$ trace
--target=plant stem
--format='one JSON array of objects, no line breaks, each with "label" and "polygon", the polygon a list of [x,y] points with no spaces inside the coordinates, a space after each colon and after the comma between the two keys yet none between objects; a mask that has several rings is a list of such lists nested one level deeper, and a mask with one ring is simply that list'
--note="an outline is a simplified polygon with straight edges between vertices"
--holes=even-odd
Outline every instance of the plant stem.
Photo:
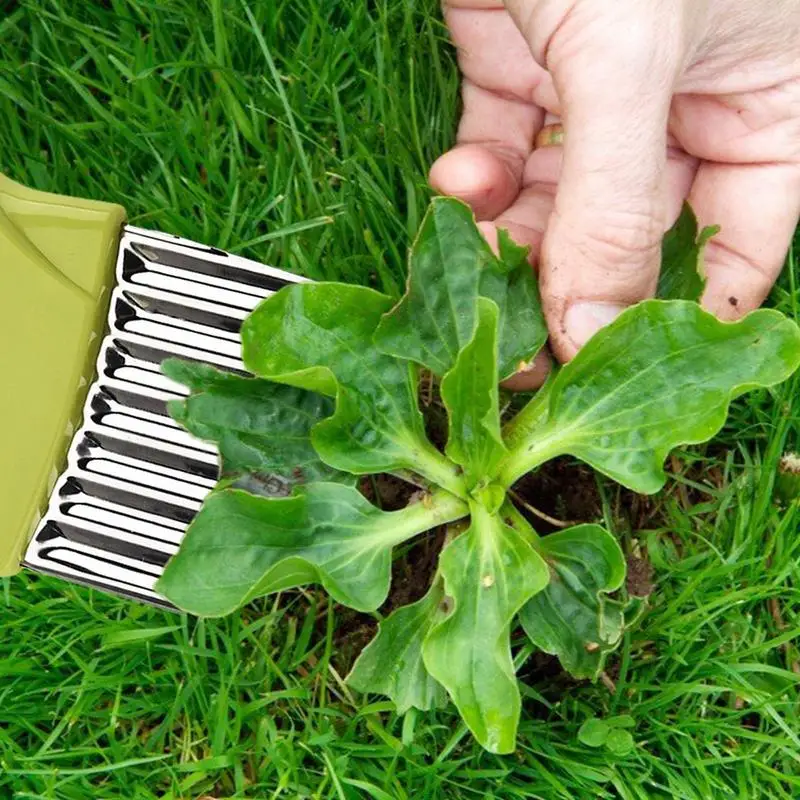
[{"label": "plant stem", "polygon": [[528,436],[536,429],[543,425],[547,416],[550,392],[553,381],[552,372],[546,383],[520,412],[503,427],[503,438],[509,449],[513,449],[520,441]]},{"label": "plant stem", "polygon": [[428,497],[401,510],[393,513],[400,516],[395,517],[398,522],[393,535],[400,542],[404,541],[417,534],[437,526],[456,521],[468,515],[469,509],[465,502],[447,491],[438,491]]},{"label": "plant stem", "polygon": [[564,453],[564,438],[558,431],[550,427],[540,427],[535,432],[527,431],[523,434],[521,430],[519,435],[515,440],[517,446],[511,449],[499,466],[497,482],[503,487],[508,488],[521,477],[543,463],[555,457]]},{"label": "plant stem", "polygon": [[452,462],[436,450],[432,450],[417,453],[417,462],[413,465],[412,469],[434,484],[444,489],[459,498],[466,499],[467,491],[460,469]]},{"label": "plant stem", "polygon": [[508,498],[501,508],[501,514],[506,524],[513,528],[525,538],[535,545],[539,541],[539,537],[533,528],[513,503]]},{"label": "plant stem", "polygon": [[520,477],[558,453],[553,445],[558,441],[553,431],[547,429],[547,421],[550,393],[554,380],[553,372],[546,383],[525,407],[503,427],[503,437],[509,452],[498,467],[499,483],[507,489]]}]

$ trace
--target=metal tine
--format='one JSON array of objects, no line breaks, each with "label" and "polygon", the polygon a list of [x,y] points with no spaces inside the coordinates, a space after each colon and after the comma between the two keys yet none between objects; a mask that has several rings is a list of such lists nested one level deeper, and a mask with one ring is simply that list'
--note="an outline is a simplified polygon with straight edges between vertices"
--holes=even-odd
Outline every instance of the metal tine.
[{"label": "metal tine", "polygon": [[[137,278],[146,273],[182,280],[187,280],[223,290],[228,290],[238,294],[246,294],[261,298],[275,290],[269,286],[277,284],[265,275],[266,281],[260,276],[254,273],[251,275],[240,270],[236,271],[238,280],[233,280],[208,269],[207,265],[216,263],[205,258],[201,259],[194,256],[180,258],[175,254],[151,245],[134,242],[131,249],[142,261],[144,268],[137,272]],[[126,279],[138,284],[138,281],[127,272]],[[173,262],[165,264],[162,254]],[[142,283],[151,285],[145,278]],[[247,279],[253,279],[252,283]]]},{"label": "metal tine", "polygon": [[172,479],[161,476],[157,473],[117,462],[116,466],[109,459],[105,462],[98,458],[89,458],[79,464],[80,476],[75,478],[87,493],[93,493],[85,488],[85,483],[119,490],[126,493],[139,493],[143,496],[184,508],[195,512],[210,490],[195,484],[183,482],[181,487]]},{"label": "metal tine", "polygon": [[170,295],[188,299],[202,300],[222,306],[251,311],[259,304],[265,295],[250,293],[232,288],[225,288],[190,279],[190,273],[180,277],[166,275],[161,272],[144,268],[145,261],[138,259],[135,263],[129,250],[125,255],[131,263],[123,272],[123,276],[119,283],[120,288],[136,290],[145,287],[168,292]]},{"label": "metal tine", "polygon": [[167,301],[148,292],[134,292],[116,288],[112,294],[112,301],[115,305],[115,318],[131,315],[174,328],[222,340],[229,343],[239,343],[240,320],[233,320],[225,315],[209,313],[199,319],[187,319],[187,307],[172,300]]},{"label": "metal tine", "polygon": [[110,501],[119,505],[126,506],[137,512],[143,511],[167,517],[175,521],[188,525],[199,510],[202,501],[186,496],[162,491],[111,476],[95,473],[83,473],[79,475],[71,475],[67,483],[60,488],[59,499],[64,500],[72,493],[81,493]]},{"label": "metal tine", "polygon": [[[134,435],[150,440],[149,449],[163,450],[165,445],[175,445],[187,448],[194,448],[195,452],[204,451],[212,456],[212,463],[216,463],[217,455],[213,445],[196,439],[182,429],[152,422],[130,413],[131,409],[120,406],[118,410],[99,411],[93,420],[94,424],[103,432],[107,431],[114,438],[128,440]],[[160,463],[166,466],[177,466],[173,460],[162,460]],[[132,448],[119,449],[118,452],[131,452]],[[162,417],[165,423],[170,418]]]},{"label": "metal tine", "polygon": [[144,380],[150,380],[154,377],[158,377],[159,373],[144,370],[140,367],[132,365],[123,365],[112,370],[101,378],[98,385],[106,388],[113,393],[114,390],[138,394],[160,400],[165,403],[171,400],[184,399],[189,393],[189,389],[165,376],[163,381],[152,381],[153,385],[159,382],[160,386],[144,384]]},{"label": "metal tine", "polygon": [[148,559],[143,559],[163,566],[170,555],[177,552],[179,541],[169,541],[159,537],[143,536],[133,531],[89,519],[72,517],[55,512],[49,518],[49,523],[60,531],[64,537],[71,542],[94,546],[101,544],[106,540],[104,550],[110,550],[115,553],[136,557],[152,553]]},{"label": "metal tine", "polygon": [[268,267],[258,262],[186,239],[163,232],[140,228],[132,225],[127,225],[121,243],[121,251],[127,246],[132,248],[138,243],[157,248],[165,246],[170,254],[186,257],[195,261],[210,262],[236,275],[236,279],[244,283],[258,279],[266,275],[279,283],[290,284],[308,282],[308,279],[272,267]]},{"label": "metal tine", "polygon": [[135,302],[141,306],[156,308],[166,315],[176,318],[180,318],[217,328],[222,331],[238,333],[242,322],[250,312],[246,309],[235,307],[187,296],[180,296],[150,287],[121,283],[118,288],[121,294],[130,302]]},{"label": "metal tine", "polygon": [[167,316],[159,319],[132,304],[115,290],[113,301],[117,303],[116,316],[113,325],[114,330],[123,336],[129,333],[142,335],[154,340],[170,344],[181,344],[236,359],[241,362],[242,347],[237,338],[231,339],[215,334],[214,329],[205,326],[206,332],[188,329],[184,326],[172,324]]},{"label": "metal tine", "polygon": [[169,518],[141,511],[132,514],[130,508],[89,494],[81,490],[76,493],[61,497],[54,514],[75,520],[86,520],[129,530],[134,533],[156,540],[179,544],[185,534],[186,524]]},{"label": "metal tine", "polygon": [[104,395],[120,404],[130,408],[149,412],[165,418],[169,416],[167,405],[171,400],[176,400],[175,396],[162,391],[154,390],[144,391],[141,386],[124,381],[106,378],[98,387]]},{"label": "metal tine", "polygon": [[56,535],[46,542],[45,552],[52,557],[60,548],[70,549],[90,557],[105,559],[107,558],[117,565],[132,571],[141,573],[156,580],[163,568],[160,564],[152,563],[143,559],[131,557],[118,553],[112,553],[97,547],[72,540],[62,535]]},{"label": "metal tine", "polygon": [[116,331],[113,339],[115,346],[121,348],[142,360],[150,360],[152,364],[159,363],[169,357],[181,357],[193,361],[208,362],[220,367],[244,374],[245,369],[241,359],[224,356],[210,350],[204,350],[153,338],[128,331]]},{"label": "metal tine", "polygon": [[90,403],[86,406],[95,424],[108,426],[119,430],[140,433],[144,432],[159,439],[206,451],[216,452],[215,446],[191,435],[169,416],[133,407],[119,402],[103,390],[102,386],[96,386],[90,395]]},{"label": "metal tine", "polygon": [[154,587],[162,571],[161,567],[130,558],[98,548],[71,541],[65,537],[59,537],[46,543],[34,558],[26,558],[26,565],[53,570],[75,577],[81,576],[110,584],[122,590],[132,588],[143,590],[151,597],[158,597],[154,591]]},{"label": "metal tine", "polygon": [[104,475],[122,480],[128,480],[137,484],[144,483],[163,491],[203,500],[213,488],[216,482],[203,476],[177,470],[163,465],[159,465],[140,459],[116,453],[99,451],[95,454],[88,453],[78,461],[78,468],[91,474]]},{"label": "metal tine", "polygon": [[173,468],[182,472],[191,472],[209,478],[216,477],[218,469],[218,453],[210,448],[202,450],[162,440],[155,440],[146,436],[129,432],[118,428],[104,427],[93,423],[83,428],[79,446],[70,460],[70,466],[77,466],[77,460],[85,453],[97,449],[103,452],[116,453],[140,458],[150,463]]},{"label": "metal tine", "polygon": [[190,393],[187,388],[169,378],[160,371],[160,364],[136,358],[132,355],[114,346],[114,337],[107,337],[102,344],[98,364],[99,380],[105,384],[114,381],[143,392],[160,392],[179,398]]}]

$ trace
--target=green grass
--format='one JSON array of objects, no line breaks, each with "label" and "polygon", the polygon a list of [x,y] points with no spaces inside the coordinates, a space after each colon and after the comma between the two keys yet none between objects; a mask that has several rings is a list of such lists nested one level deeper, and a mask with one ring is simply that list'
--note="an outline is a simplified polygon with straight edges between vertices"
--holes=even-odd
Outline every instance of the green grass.
[{"label": "green grass", "polygon": [[[625,637],[614,684],[567,686],[536,674],[529,679],[517,754],[499,758],[480,751],[451,712],[397,718],[385,702],[369,704],[347,691],[330,660],[337,618],[317,591],[259,602],[229,620],[197,622],[27,574],[4,582],[0,608],[0,797],[52,800],[246,798],[540,798],[544,800],[586,798],[795,798],[800,796],[800,721],[798,685],[800,510],[778,508],[771,499],[775,464],[783,449],[800,446],[796,380],[773,393],[760,392],[737,402],[716,447],[678,454],[675,481],[655,500],[653,518],[627,512],[614,486],[603,484],[606,519],[632,553],[640,548],[654,564],[657,586],[642,627]],[[270,0],[246,7],[235,0],[24,1],[9,4],[0,25],[0,169],[35,188],[122,202],[135,223],[185,235],[318,278],[341,278],[396,292],[402,284],[406,249],[426,204],[425,169],[451,143],[457,116],[457,74],[435,0]],[[632,714],[637,749],[624,759],[580,745],[576,731],[588,716]],[[794,262],[773,295],[772,304],[798,317]]]}]

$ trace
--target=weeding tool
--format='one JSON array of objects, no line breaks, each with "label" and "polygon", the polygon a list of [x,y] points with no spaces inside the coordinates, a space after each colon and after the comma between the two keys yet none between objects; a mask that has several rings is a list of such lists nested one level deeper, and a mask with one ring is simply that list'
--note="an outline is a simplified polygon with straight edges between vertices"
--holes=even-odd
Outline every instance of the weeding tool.
[{"label": "weeding tool", "polygon": [[171,356],[212,363],[228,370],[244,372],[238,331],[244,318],[261,300],[288,283],[304,281],[300,277],[186,239],[127,225],[125,211],[120,205],[76,199],[28,189],[0,174],[0,415],[7,427],[0,458],[0,577],[26,568],[155,605],[170,606],[153,587],[217,477],[216,449],[185,432],[166,413],[167,400],[185,395],[186,390],[160,373],[160,362]]}]

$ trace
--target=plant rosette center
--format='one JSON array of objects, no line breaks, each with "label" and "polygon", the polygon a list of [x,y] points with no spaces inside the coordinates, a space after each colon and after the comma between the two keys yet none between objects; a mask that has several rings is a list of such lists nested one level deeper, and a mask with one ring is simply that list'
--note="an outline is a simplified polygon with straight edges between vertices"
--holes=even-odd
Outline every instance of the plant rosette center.
[{"label": "plant rosette center", "polygon": [[506,497],[506,491],[504,487],[499,484],[484,480],[478,483],[469,493],[471,501],[478,504],[484,509],[490,513],[497,513],[500,509],[504,502]]}]

